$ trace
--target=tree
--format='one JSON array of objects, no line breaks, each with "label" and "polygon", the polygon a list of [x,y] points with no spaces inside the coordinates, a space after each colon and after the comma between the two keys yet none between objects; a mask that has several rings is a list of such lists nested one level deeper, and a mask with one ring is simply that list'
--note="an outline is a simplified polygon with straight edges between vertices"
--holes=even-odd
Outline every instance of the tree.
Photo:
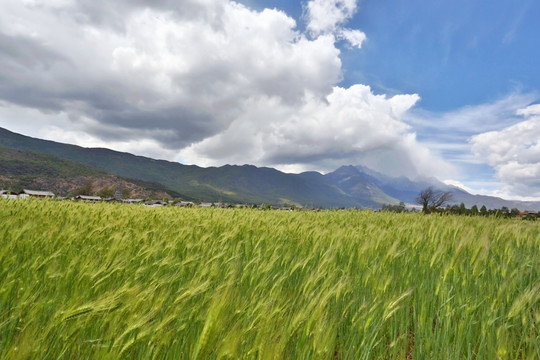
[{"label": "tree", "polygon": [[483,216],[487,216],[488,214],[488,213],[487,209],[485,205],[483,205],[480,210],[480,214]]},{"label": "tree", "polygon": [[127,188],[123,188],[121,194],[123,195],[121,195],[123,199],[126,199],[130,197],[131,193],[131,191]]},{"label": "tree", "polygon": [[471,215],[476,216],[480,213],[479,212],[477,205],[474,205],[472,206],[470,211]]},{"label": "tree", "polygon": [[78,189],[76,190],[75,195],[85,195],[89,196],[93,194],[93,186],[92,182],[88,181],[82,186]]},{"label": "tree", "polygon": [[114,191],[113,189],[108,187],[104,187],[98,191],[97,195],[103,198],[109,198],[113,197],[114,193]]},{"label": "tree", "polygon": [[393,212],[399,213],[407,211],[406,210],[406,204],[403,202],[401,202],[397,205],[383,204],[382,207],[382,211]]},{"label": "tree", "polygon": [[452,214],[459,215],[461,211],[460,208],[460,206],[456,204],[455,204],[450,207],[450,211]]},{"label": "tree", "polygon": [[440,207],[445,203],[452,199],[452,194],[449,192],[444,192],[435,190],[431,187],[428,187],[420,192],[418,197],[415,199],[416,203],[422,205],[422,210],[426,215]]}]

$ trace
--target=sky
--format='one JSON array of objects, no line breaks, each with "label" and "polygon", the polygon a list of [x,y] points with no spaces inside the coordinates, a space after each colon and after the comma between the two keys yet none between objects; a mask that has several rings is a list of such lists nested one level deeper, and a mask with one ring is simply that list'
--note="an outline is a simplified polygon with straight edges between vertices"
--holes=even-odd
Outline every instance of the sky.
[{"label": "sky", "polygon": [[226,164],[249,164],[274,167],[287,172],[316,171],[329,172],[343,165],[363,165],[392,176],[434,177],[477,194],[494,195],[509,199],[540,200],[540,48],[540,1],[472,0],[403,1],[349,0],[160,0],[126,0],[106,1],[84,0],[0,0],[0,127],[30,136],[91,147],[106,147],[145,156],[201,166],[220,166]]}]

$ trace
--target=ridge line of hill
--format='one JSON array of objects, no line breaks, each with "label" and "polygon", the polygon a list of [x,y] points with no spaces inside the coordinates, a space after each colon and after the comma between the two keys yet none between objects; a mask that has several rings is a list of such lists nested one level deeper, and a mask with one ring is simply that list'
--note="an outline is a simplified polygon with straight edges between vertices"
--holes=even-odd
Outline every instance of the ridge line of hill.
[{"label": "ridge line of hill", "polygon": [[403,177],[395,178],[383,175],[361,166],[343,166],[332,172],[324,175],[314,171],[297,174],[287,174],[273,168],[248,165],[226,165],[219,167],[204,168],[194,165],[186,165],[165,160],[159,160],[104,148],[88,148],[25,136],[0,127],[0,146],[7,148],[53,156],[57,158],[77,162],[121,178],[159,185],[166,192],[177,194],[186,199],[202,201],[219,201],[233,203],[285,205],[292,205],[304,207],[345,208],[356,207],[379,208],[384,204],[396,204],[402,201],[409,204],[414,204],[414,199],[422,189],[428,186],[434,186],[439,189],[452,192],[454,196],[454,203],[463,203],[469,207],[473,205],[485,206],[491,209],[505,207],[540,211],[540,202],[526,202],[506,200],[488,196],[474,195],[455,187],[451,187],[433,179],[413,180]]}]

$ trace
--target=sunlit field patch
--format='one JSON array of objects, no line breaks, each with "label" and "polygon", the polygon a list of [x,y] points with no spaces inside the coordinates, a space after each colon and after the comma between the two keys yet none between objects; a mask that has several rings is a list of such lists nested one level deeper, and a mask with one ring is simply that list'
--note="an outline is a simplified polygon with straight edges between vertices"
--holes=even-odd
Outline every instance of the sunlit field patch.
[{"label": "sunlit field patch", "polygon": [[117,204],[90,204],[66,202],[1,200],[0,211],[0,359],[540,359],[540,223],[494,218],[381,213],[362,211],[286,212],[239,209],[155,208]]}]

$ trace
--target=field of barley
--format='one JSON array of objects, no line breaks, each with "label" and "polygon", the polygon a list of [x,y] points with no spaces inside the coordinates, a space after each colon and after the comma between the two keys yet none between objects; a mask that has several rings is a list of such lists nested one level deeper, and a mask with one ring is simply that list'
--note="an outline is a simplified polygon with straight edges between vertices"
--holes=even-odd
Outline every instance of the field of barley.
[{"label": "field of barley", "polygon": [[88,204],[67,202],[0,200],[0,359],[446,359],[540,359],[540,223],[494,218],[378,213],[364,211],[289,212],[228,209],[149,208],[116,204]]}]

